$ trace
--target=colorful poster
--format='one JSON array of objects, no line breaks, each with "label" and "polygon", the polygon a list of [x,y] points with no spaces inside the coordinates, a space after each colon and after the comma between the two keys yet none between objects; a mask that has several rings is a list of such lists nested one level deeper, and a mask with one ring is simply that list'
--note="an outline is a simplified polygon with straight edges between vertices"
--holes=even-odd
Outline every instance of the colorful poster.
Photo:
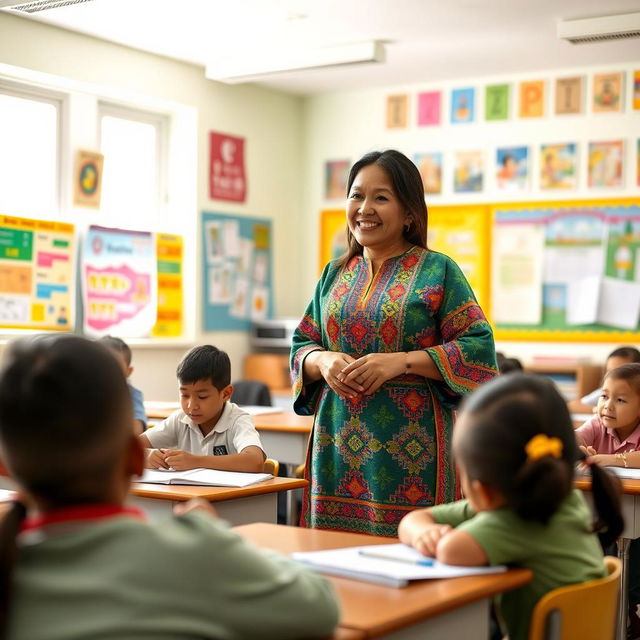
[{"label": "colorful poster", "polygon": [[482,151],[468,151],[466,152],[455,152],[454,157],[454,192],[459,193],[483,191],[483,160]]},{"label": "colorful poster", "polygon": [[438,91],[418,93],[418,126],[436,126],[440,124],[441,116],[441,92]]},{"label": "colorful poster", "polygon": [[472,88],[462,88],[460,89],[454,89],[451,94],[451,122],[455,124],[473,122],[475,117],[475,90]]},{"label": "colorful poster", "polygon": [[148,232],[136,231],[90,226],[84,240],[82,260],[84,319],[84,331],[89,334],[104,335],[111,333],[124,337],[143,337],[149,335],[157,320],[157,286],[156,282],[157,260],[153,235]]},{"label": "colorful poster", "polygon": [[574,77],[557,78],[555,88],[555,114],[577,114],[582,113],[583,76]]},{"label": "colorful poster", "polygon": [[273,317],[273,294],[271,224],[270,220],[216,213],[202,212],[203,242],[203,267],[202,288],[203,327],[205,331],[234,330],[248,330],[254,320]]},{"label": "colorful poster", "polygon": [[606,222],[608,226],[608,233],[606,247],[606,260],[605,275],[622,280],[635,281],[640,282],[640,206],[634,205],[630,206],[606,207]]},{"label": "colorful poster", "polygon": [[496,152],[496,182],[499,189],[504,190],[522,190],[527,187],[529,171],[528,168],[528,147],[511,147],[509,148],[499,148]]},{"label": "colorful poster", "polygon": [[414,162],[418,168],[422,178],[425,194],[436,195],[442,193],[442,153],[438,152],[414,154]]},{"label": "colorful poster", "polygon": [[73,202],[74,206],[95,209],[99,209],[100,203],[102,176],[104,156],[100,153],[79,150],[77,153],[74,175]]},{"label": "colorful poster", "polygon": [[640,70],[635,70],[633,78],[633,97],[632,102],[634,110],[640,110]]},{"label": "colorful poster", "polygon": [[576,143],[567,143],[565,144],[553,144],[541,145],[540,152],[540,189],[575,189],[577,184],[576,171]]},{"label": "colorful poster", "polygon": [[347,199],[346,189],[350,167],[350,160],[340,160],[338,161],[329,161],[325,162],[325,199]]},{"label": "colorful poster", "polygon": [[333,209],[321,211],[320,226],[319,272],[321,272],[325,265],[330,261],[339,258],[347,249],[346,220],[345,209]]},{"label": "colorful poster", "polygon": [[408,95],[404,94],[399,95],[389,95],[387,98],[386,121],[386,125],[388,129],[406,128],[408,120]]},{"label": "colorful poster", "polygon": [[624,140],[615,140],[617,141],[595,142],[589,143],[588,176],[588,181],[589,187],[623,187],[624,155]]},{"label": "colorful poster", "polygon": [[489,301],[489,284],[488,280],[490,248],[490,237],[489,214],[486,207],[482,205],[471,205],[467,206],[429,206],[428,247],[433,250],[441,252],[451,257],[464,273],[482,308],[487,310]]},{"label": "colorful poster", "polygon": [[636,148],[636,165],[637,181],[637,185],[640,186],[640,138],[637,139]]},{"label": "colorful poster", "polygon": [[593,112],[600,113],[622,112],[622,102],[623,72],[617,73],[613,73],[595,74],[593,81]]},{"label": "colorful poster", "polygon": [[157,319],[151,333],[157,337],[176,337],[182,335],[184,326],[183,308],[183,238],[177,235],[167,234],[156,234],[157,273]]},{"label": "colorful poster", "polygon": [[509,113],[510,84],[499,84],[497,85],[490,85],[486,87],[485,96],[485,119],[489,121],[502,120],[508,119]]},{"label": "colorful poster", "polygon": [[246,202],[247,182],[245,164],[245,139],[211,131],[210,136],[209,184],[209,198],[214,199],[239,202]]},{"label": "colorful poster", "polygon": [[544,116],[545,85],[545,81],[520,82],[519,89],[519,118],[527,118],[540,117]]},{"label": "colorful poster", "polygon": [[74,328],[75,276],[75,250],[74,227],[70,224],[11,217],[0,215],[0,326],[5,329],[22,329],[70,331]]}]

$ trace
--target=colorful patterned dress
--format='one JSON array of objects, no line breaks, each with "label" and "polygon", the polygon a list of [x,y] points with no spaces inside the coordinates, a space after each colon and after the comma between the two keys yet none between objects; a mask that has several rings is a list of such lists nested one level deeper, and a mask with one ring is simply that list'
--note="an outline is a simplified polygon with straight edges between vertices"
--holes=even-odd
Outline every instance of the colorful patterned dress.
[{"label": "colorful patterned dress", "polygon": [[[395,536],[400,519],[410,510],[450,501],[457,498],[456,476],[450,449],[454,409],[459,398],[496,374],[495,351],[492,332],[463,274],[450,257],[414,246],[400,256],[386,260],[372,280],[369,261],[356,255],[342,271],[334,260],[326,266],[313,297],[294,335],[291,358],[296,413],[316,416],[305,469],[311,487],[304,493],[302,526]],[[387,381],[375,393],[351,399],[340,397],[322,380],[304,386],[302,372],[305,356],[317,349],[333,350],[357,357],[376,352],[396,352],[426,349],[445,380],[431,380],[415,374],[405,374]]]}]

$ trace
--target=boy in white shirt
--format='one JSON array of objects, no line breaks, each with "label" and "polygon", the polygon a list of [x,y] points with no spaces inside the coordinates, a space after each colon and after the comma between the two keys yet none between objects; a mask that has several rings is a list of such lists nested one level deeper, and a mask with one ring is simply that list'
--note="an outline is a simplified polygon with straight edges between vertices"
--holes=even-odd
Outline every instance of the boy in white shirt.
[{"label": "boy in white shirt", "polygon": [[230,360],[226,353],[211,345],[202,345],[194,348],[185,355],[177,368],[177,374],[182,408],[139,437],[147,450],[145,464],[146,468],[159,468],[181,470],[196,468],[206,468],[245,472],[261,472],[264,466],[265,455],[251,416],[229,401],[233,388],[230,382]]}]

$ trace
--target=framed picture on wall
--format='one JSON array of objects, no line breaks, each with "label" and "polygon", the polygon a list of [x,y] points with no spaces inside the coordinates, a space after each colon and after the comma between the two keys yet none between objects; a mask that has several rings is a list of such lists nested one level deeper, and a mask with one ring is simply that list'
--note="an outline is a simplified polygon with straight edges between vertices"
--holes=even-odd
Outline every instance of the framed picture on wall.
[{"label": "framed picture on wall", "polygon": [[440,124],[441,114],[441,91],[431,91],[429,92],[423,92],[418,94],[418,126],[436,126]]},{"label": "framed picture on wall", "polygon": [[622,95],[624,72],[611,73],[595,74],[593,80],[593,111],[596,113],[602,113],[621,112],[623,104]]},{"label": "framed picture on wall", "polygon": [[589,142],[588,167],[588,181],[589,187],[623,187],[624,163],[624,140],[615,140],[617,141],[593,142]]},{"label": "framed picture on wall", "polygon": [[498,148],[496,151],[496,183],[499,189],[512,191],[525,189],[528,184],[529,171],[528,166],[528,149],[525,145],[520,147]]},{"label": "framed picture on wall", "polygon": [[319,270],[319,273],[329,261],[339,258],[347,250],[346,221],[345,209],[329,209],[321,211],[320,224]]},{"label": "framed picture on wall", "polygon": [[386,125],[388,129],[406,128],[408,121],[408,95],[404,94],[397,95],[390,95],[387,97],[386,120]]},{"label": "framed picture on wall", "polygon": [[545,112],[545,81],[530,81],[528,82],[521,82],[519,86],[519,109],[518,113],[520,118],[531,118],[544,116]]},{"label": "framed picture on wall", "polygon": [[475,118],[475,90],[472,88],[462,88],[460,89],[454,89],[451,94],[451,122],[455,124],[460,123],[466,123],[473,122]]},{"label": "framed picture on wall", "polygon": [[420,172],[424,187],[425,194],[437,195],[442,193],[442,152],[428,152],[414,155],[414,161]]},{"label": "framed picture on wall", "polygon": [[454,157],[454,192],[459,193],[483,191],[483,158],[482,151],[478,150],[476,151],[463,151],[455,152]]},{"label": "framed picture on wall", "polygon": [[556,78],[555,91],[555,113],[559,115],[568,114],[577,114],[582,113],[583,97],[583,78],[580,76],[576,77]]},{"label": "framed picture on wall", "polygon": [[337,161],[327,161],[325,164],[325,199],[346,199],[346,187],[350,165],[350,160],[339,160]]},{"label": "framed picture on wall", "polygon": [[509,115],[509,108],[510,88],[510,84],[500,84],[496,85],[490,85],[485,88],[485,119],[489,121],[502,120],[508,119]]},{"label": "framed picture on wall", "polygon": [[543,144],[540,148],[540,188],[544,190],[567,189],[574,189],[577,185],[576,151],[578,146],[574,143],[565,143],[563,144]]}]

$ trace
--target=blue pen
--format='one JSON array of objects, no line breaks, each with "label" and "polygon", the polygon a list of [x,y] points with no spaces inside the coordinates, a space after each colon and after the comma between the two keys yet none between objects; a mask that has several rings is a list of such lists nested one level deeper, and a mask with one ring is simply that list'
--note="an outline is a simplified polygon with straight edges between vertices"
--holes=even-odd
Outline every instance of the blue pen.
[{"label": "blue pen", "polygon": [[410,564],[424,566],[433,566],[434,561],[433,558],[424,557],[418,558],[400,557],[377,550],[369,550],[364,548],[359,550],[360,555],[374,558],[400,562],[407,564]]}]

